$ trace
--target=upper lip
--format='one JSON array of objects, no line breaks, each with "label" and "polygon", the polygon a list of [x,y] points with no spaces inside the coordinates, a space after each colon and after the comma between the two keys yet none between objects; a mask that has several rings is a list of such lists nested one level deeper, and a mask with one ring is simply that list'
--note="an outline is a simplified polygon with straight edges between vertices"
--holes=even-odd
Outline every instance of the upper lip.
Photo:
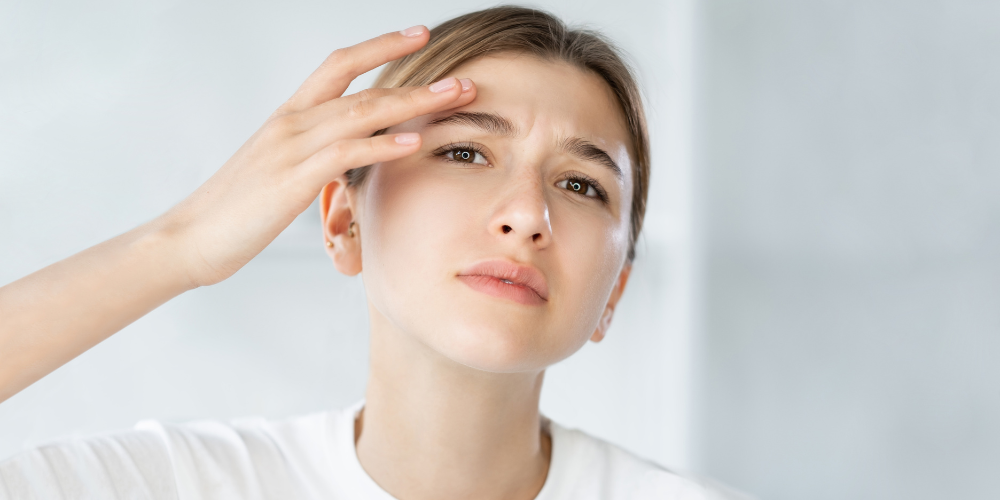
[{"label": "upper lip", "polygon": [[543,300],[548,300],[548,287],[544,275],[537,269],[531,266],[519,265],[506,260],[493,259],[479,262],[470,266],[458,273],[458,276],[490,276],[499,279],[509,281],[516,285],[526,287],[534,291]]}]

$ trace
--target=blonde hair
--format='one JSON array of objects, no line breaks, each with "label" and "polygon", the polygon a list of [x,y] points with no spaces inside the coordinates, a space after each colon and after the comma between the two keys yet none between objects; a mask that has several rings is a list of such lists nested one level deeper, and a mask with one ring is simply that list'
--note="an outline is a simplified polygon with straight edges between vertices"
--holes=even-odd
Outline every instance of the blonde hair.
[{"label": "blonde hair", "polygon": [[[556,17],[543,11],[513,6],[502,6],[470,13],[449,20],[430,30],[430,42],[421,50],[388,64],[379,75],[373,87],[386,88],[428,85],[465,63],[482,56],[504,52],[527,53],[540,58],[565,62],[594,73],[606,82],[619,103],[630,136],[634,159],[632,167],[633,189],[630,217],[629,263],[635,258],[635,244],[642,227],[648,191],[650,160],[647,127],[639,88],[629,66],[618,49],[598,32],[582,29],[570,29]],[[363,167],[347,172],[349,186],[362,184],[369,168]]]}]

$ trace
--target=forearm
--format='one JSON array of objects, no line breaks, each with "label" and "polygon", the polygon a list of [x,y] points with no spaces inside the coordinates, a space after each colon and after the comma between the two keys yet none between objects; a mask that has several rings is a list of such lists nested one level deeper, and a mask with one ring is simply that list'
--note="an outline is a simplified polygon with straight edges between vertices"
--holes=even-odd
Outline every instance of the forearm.
[{"label": "forearm", "polygon": [[416,153],[422,146],[418,133],[374,135],[376,131],[429,114],[466,105],[476,97],[471,81],[448,78],[428,86],[374,90],[341,97],[354,77],[419,49],[430,37],[425,27],[403,33],[392,33],[334,53],[210,179],[184,201],[154,221],[0,288],[0,402],[6,399],[175,296],[197,286],[213,284],[226,279],[257,255],[314,200],[319,192],[353,168],[394,160]]},{"label": "forearm", "polygon": [[92,247],[0,288],[0,402],[5,400],[175,296],[194,286],[177,258],[172,238],[159,229],[154,222]]}]

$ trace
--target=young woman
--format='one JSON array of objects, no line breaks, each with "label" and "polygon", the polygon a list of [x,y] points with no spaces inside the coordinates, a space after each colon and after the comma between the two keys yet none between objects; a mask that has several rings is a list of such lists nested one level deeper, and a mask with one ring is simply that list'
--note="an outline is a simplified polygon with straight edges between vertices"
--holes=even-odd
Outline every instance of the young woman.
[{"label": "young woman", "polygon": [[[506,6],[468,14],[429,31],[420,25],[334,52],[211,179],[176,207],[149,223],[0,288],[0,400],[4,400],[179,293],[225,280],[255,256],[319,195],[326,251],[340,273],[363,274],[370,314],[371,370],[365,400],[352,408],[275,421],[174,424],[143,422],[132,430],[58,443],[23,453],[0,464],[0,498],[145,498],[504,499],[617,498],[702,499],[714,494],[706,488],[587,435],[558,426],[538,414],[544,369],[604,335],[629,276],[634,244],[642,224],[649,168],[646,130],[637,84],[611,45],[591,32],[569,30],[550,14]],[[354,77],[390,61],[372,90],[342,97]]]}]

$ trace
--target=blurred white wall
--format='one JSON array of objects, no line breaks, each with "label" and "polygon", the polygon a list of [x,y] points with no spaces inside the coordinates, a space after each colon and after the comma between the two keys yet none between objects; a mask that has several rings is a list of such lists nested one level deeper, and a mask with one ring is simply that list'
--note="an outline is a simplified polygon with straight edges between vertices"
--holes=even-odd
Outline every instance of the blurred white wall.
[{"label": "blurred white wall", "polygon": [[698,344],[695,463],[718,477],[770,500],[1000,499],[1000,255],[1000,2],[977,0],[871,0],[850,2],[786,0],[745,2],[705,0],[698,15],[696,159],[705,268],[703,336]]},{"label": "blurred white wall", "polygon": [[[635,273],[609,338],[554,367],[547,377],[542,409],[558,420],[607,438],[671,467],[692,467],[768,499],[986,499],[1000,496],[993,477],[1000,461],[1000,211],[1000,3],[982,0],[756,1],[685,0],[565,1],[538,4],[568,19],[602,29],[635,57],[649,103],[655,162],[649,214]],[[457,5],[436,0],[424,3],[238,2],[5,2],[0,9],[0,284],[9,281],[153,218],[209,177],[332,49],[417,23],[432,24],[487,3]],[[351,403],[363,394],[368,349],[360,280],[340,277],[323,256],[315,211],[311,208],[263,254],[227,282],[176,299],[0,406],[0,457],[61,435],[125,427],[142,418],[182,419],[251,415],[280,416]]]},{"label": "blurred white wall", "polygon": [[[0,2],[0,283],[6,283],[149,220],[184,197],[217,169],[332,49],[419,23],[430,25],[493,3],[432,1],[332,2],[58,1]],[[139,419],[226,418],[249,415],[280,416],[350,404],[363,395],[367,364],[366,318],[361,280],[340,277],[325,257],[315,208],[311,208],[265,252],[226,282],[175,299],[0,406],[0,457],[56,437],[130,426]],[[572,22],[588,24],[612,36],[636,61],[648,99],[656,163],[645,232],[632,280],[608,338],[549,370],[542,410],[559,421],[612,440],[670,467],[687,466],[688,380],[692,301],[689,172],[687,168],[685,82],[690,78],[687,1],[564,1],[536,3]],[[373,80],[369,74],[352,91]]]}]

